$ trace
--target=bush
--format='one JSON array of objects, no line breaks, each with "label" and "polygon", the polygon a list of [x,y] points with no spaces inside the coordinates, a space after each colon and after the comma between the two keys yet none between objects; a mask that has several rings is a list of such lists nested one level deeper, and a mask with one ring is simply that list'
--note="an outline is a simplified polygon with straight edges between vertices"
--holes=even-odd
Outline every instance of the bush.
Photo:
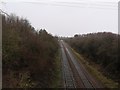
[{"label": "bush", "polygon": [[81,35],[76,36],[78,37],[68,38],[64,40],[69,43],[71,46],[73,48],[78,52],[82,54],[86,57],[87,57],[91,60],[97,64],[98,64],[104,68],[103,72],[104,71],[110,78],[114,78],[113,79],[118,81],[120,77],[120,70],[119,68],[120,64],[120,60],[118,60],[118,59],[120,55],[120,53],[118,53],[118,48],[119,50],[118,45],[120,44],[119,39],[120,41],[120,37],[119,35],[108,32],[101,32],[97,33],[93,33]]},{"label": "bush", "polygon": [[[3,77],[3,88],[22,87],[50,87],[51,81],[50,79],[52,76],[53,71],[55,67],[54,62],[55,64],[55,57],[56,53],[58,50],[58,43],[56,38],[49,34],[48,34],[46,30],[42,29],[38,32],[31,26],[28,20],[21,18],[18,17],[14,15],[10,15],[10,17],[5,17],[7,16],[2,15],[2,19],[3,35]],[[11,82],[15,82],[16,83],[11,83]]]}]

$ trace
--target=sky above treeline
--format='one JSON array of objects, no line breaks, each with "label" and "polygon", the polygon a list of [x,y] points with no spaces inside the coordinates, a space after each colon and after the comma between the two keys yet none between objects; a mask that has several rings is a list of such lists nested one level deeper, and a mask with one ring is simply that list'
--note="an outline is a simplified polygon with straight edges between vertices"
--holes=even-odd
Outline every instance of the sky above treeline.
[{"label": "sky above treeline", "polygon": [[2,10],[8,13],[8,14],[13,13],[17,15],[18,16],[23,17],[28,19],[33,27],[38,30],[42,28],[43,29],[45,29],[50,33],[54,35],[63,36],[74,36],[74,34],[82,34],[100,32],[105,32],[103,31],[109,32],[118,33],[118,1],[120,0],[2,0],[2,2],[0,3],[2,6]]}]

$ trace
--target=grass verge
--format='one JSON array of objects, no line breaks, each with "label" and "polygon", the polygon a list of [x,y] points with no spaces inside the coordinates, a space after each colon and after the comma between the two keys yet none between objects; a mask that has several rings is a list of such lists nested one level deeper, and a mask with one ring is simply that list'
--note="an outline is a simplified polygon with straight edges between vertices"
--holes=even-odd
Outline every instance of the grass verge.
[{"label": "grass verge", "polygon": [[77,58],[78,58],[88,71],[90,73],[98,80],[101,81],[102,84],[107,88],[118,88],[118,83],[117,83],[103,75],[98,69],[99,68],[95,67],[96,65],[89,64],[89,62],[84,59],[83,56],[78,53],[73,49],[71,48],[72,51]]},{"label": "grass verge", "polygon": [[59,49],[57,55],[56,53],[55,63],[56,67],[54,72],[54,76],[51,88],[57,88],[55,89],[62,87],[62,75],[61,64],[61,60],[60,51]]}]

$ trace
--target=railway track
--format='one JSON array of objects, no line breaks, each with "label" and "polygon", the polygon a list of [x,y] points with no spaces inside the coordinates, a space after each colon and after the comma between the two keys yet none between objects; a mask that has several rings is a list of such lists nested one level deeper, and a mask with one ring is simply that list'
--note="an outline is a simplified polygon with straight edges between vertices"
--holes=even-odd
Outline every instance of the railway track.
[{"label": "railway track", "polygon": [[62,64],[63,78],[64,82],[62,83],[64,83],[64,87],[67,88],[76,88],[74,80],[73,74],[67,59],[64,49],[62,44],[61,43],[61,46],[62,58],[63,56],[62,60]]},{"label": "railway track", "polygon": [[60,41],[60,43],[62,54],[62,66],[63,74],[64,84],[64,88],[84,88],[94,90],[96,90],[96,88],[102,88],[102,86],[97,83],[96,80],[94,80],[92,76],[88,73],[82,64],[81,65],[79,61],[78,63],[78,59],[77,61],[76,59],[72,54],[70,50],[68,48],[66,44],[62,41]]}]

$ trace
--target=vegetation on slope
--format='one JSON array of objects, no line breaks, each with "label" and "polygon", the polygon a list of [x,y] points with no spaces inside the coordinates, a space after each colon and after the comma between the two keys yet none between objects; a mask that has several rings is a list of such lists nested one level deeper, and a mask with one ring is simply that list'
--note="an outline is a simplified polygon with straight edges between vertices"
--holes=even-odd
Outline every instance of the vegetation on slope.
[{"label": "vegetation on slope", "polygon": [[110,78],[118,82],[119,82],[120,78],[120,67],[119,69],[120,63],[119,56],[120,56],[118,52],[120,49],[118,46],[120,42],[119,43],[120,37],[119,35],[107,32],[98,32],[100,33],[95,33],[80,35],[76,35],[72,38],[69,38],[65,39],[68,44],[69,42],[69,45],[79,53],[83,55],[88,58],[89,63],[93,62],[97,64],[102,68],[100,69],[103,73],[105,75],[109,78]]},{"label": "vegetation on slope", "polygon": [[42,30],[42,29],[38,32],[31,26],[28,20],[21,18],[18,17],[14,15],[10,15],[10,17],[5,17],[7,16],[3,15],[2,16],[3,38],[2,45],[3,51],[2,55],[3,61],[3,88],[28,88],[32,87],[39,88],[43,88],[51,87],[51,83],[53,83],[52,79],[55,77],[56,67],[56,58],[58,54],[56,54],[58,51],[58,45],[57,38],[54,37],[46,32],[46,30]]}]

